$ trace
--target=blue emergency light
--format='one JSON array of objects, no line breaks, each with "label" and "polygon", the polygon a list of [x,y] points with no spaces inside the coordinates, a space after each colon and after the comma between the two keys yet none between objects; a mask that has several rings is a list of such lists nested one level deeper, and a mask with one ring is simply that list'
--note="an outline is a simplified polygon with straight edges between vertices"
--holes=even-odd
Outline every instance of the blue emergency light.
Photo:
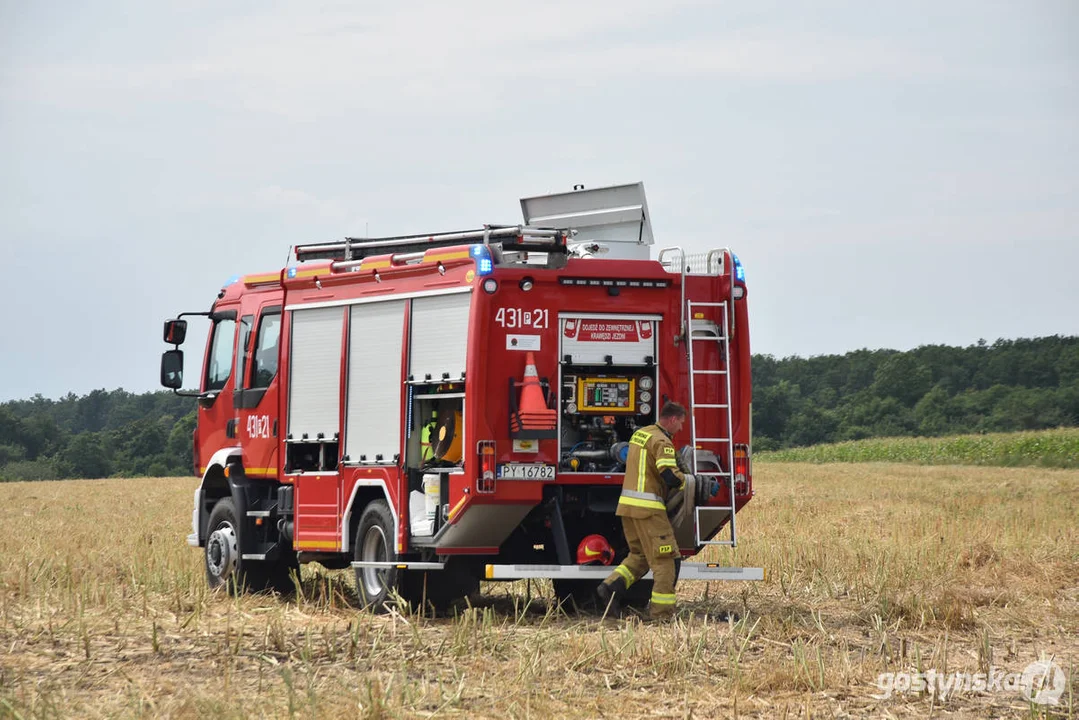
[{"label": "blue emergency light", "polygon": [[733,252],[732,255],[735,279],[740,282],[745,282],[745,274],[744,269],[738,257]]},{"label": "blue emergency light", "polygon": [[493,272],[493,260],[491,256],[489,247],[484,244],[476,244],[471,246],[470,250],[470,254],[475,261],[477,266],[477,273],[481,276],[487,275]]}]

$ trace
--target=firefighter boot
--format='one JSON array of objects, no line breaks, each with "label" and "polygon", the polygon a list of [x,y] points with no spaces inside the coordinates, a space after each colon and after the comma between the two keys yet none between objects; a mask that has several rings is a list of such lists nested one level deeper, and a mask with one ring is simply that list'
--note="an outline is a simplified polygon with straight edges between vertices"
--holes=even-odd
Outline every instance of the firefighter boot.
[{"label": "firefighter boot", "polygon": [[[673,620],[677,614],[676,596],[675,592],[682,562],[680,556],[673,559],[674,570],[670,593],[659,593],[653,592],[648,608],[648,620],[655,622],[663,622]],[[665,578],[668,573],[661,567],[659,572],[660,576]]]},{"label": "firefighter boot", "polygon": [[613,617],[617,617],[621,615],[621,604],[620,599],[627,589],[626,583],[623,577],[617,576],[613,581],[609,579],[601,583],[597,588],[596,593],[598,600],[598,607],[601,612]]},{"label": "firefighter boot", "polygon": [[647,620],[651,622],[661,623],[673,620],[676,616],[676,606],[668,604],[658,604],[654,602],[649,602]]}]

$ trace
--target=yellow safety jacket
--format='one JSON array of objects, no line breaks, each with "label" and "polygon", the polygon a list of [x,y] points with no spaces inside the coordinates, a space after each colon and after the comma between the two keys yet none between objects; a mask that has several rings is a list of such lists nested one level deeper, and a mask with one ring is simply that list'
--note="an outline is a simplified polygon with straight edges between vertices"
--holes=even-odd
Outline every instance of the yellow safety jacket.
[{"label": "yellow safety jacket", "polygon": [[[666,500],[670,491],[681,489],[685,482],[685,477],[678,467],[675,449],[670,437],[660,426],[655,424],[637,430],[631,438],[623,487],[616,512],[617,516],[642,518],[657,514],[666,514]],[[662,480],[661,473],[669,468],[681,482],[679,487],[671,488]]]}]

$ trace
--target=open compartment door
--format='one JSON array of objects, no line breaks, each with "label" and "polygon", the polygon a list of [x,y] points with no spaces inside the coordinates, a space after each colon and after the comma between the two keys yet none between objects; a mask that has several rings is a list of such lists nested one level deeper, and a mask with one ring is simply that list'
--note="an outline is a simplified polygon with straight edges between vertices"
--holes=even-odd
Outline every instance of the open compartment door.
[{"label": "open compartment door", "polygon": [[570,244],[594,242],[607,246],[608,250],[601,257],[625,259],[649,259],[650,247],[654,241],[643,183],[638,183],[522,198],[520,202],[525,224],[530,226],[577,230],[577,236],[571,239]]}]

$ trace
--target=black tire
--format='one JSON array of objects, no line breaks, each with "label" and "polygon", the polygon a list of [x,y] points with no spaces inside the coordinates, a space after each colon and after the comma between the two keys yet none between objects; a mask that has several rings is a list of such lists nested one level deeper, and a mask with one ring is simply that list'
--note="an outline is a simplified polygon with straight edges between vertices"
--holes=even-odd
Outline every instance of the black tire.
[{"label": "black tire", "polygon": [[592,612],[598,609],[596,591],[601,581],[591,580],[579,580],[553,579],[552,583],[556,599],[567,612],[572,610]]},{"label": "black tire", "polygon": [[[388,505],[384,500],[376,500],[369,503],[361,514],[357,529],[354,548],[355,561],[367,561],[390,562],[397,560],[395,545],[394,521]],[[373,611],[381,611],[399,588],[404,572],[396,569],[355,568],[357,594],[362,605]]]},{"label": "black tire", "polygon": [[458,557],[452,557],[447,560],[443,570],[405,573],[401,594],[412,603],[412,607],[421,608],[425,611],[432,609],[439,613],[447,610],[458,601],[478,594],[480,583],[479,577]]},{"label": "black tire", "polygon": [[[384,610],[397,594],[414,609],[431,608],[441,611],[457,600],[479,590],[479,580],[462,568],[454,568],[452,558],[443,571],[411,571],[396,569],[356,568],[357,594],[362,605],[375,613]],[[395,549],[394,519],[385,500],[375,500],[367,505],[360,517],[355,540],[354,557],[357,561],[393,562],[399,559]]]},{"label": "black tire", "polygon": [[285,556],[274,562],[246,560],[242,558],[241,526],[238,521],[233,502],[230,496],[219,500],[215,505],[210,516],[204,553],[204,565],[208,585],[213,589],[225,587],[231,594],[240,594],[245,591],[256,592],[271,590],[286,593],[293,588],[291,574],[294,569],[298,572],[295,553],[288,551]]},{"label": "black tire", "polygon": [[[602,612],[603,608],[599,607],[597,600],[596,592],[599,582],[590,580],[553,580],[554,593],[558,601],[566,611],[575,609],[579,611],[590,612]],[[620,598],[621,606],[639,609],[646,608],[649,604],[654,583],[652,580],[640,580],[633,584]]]}]

